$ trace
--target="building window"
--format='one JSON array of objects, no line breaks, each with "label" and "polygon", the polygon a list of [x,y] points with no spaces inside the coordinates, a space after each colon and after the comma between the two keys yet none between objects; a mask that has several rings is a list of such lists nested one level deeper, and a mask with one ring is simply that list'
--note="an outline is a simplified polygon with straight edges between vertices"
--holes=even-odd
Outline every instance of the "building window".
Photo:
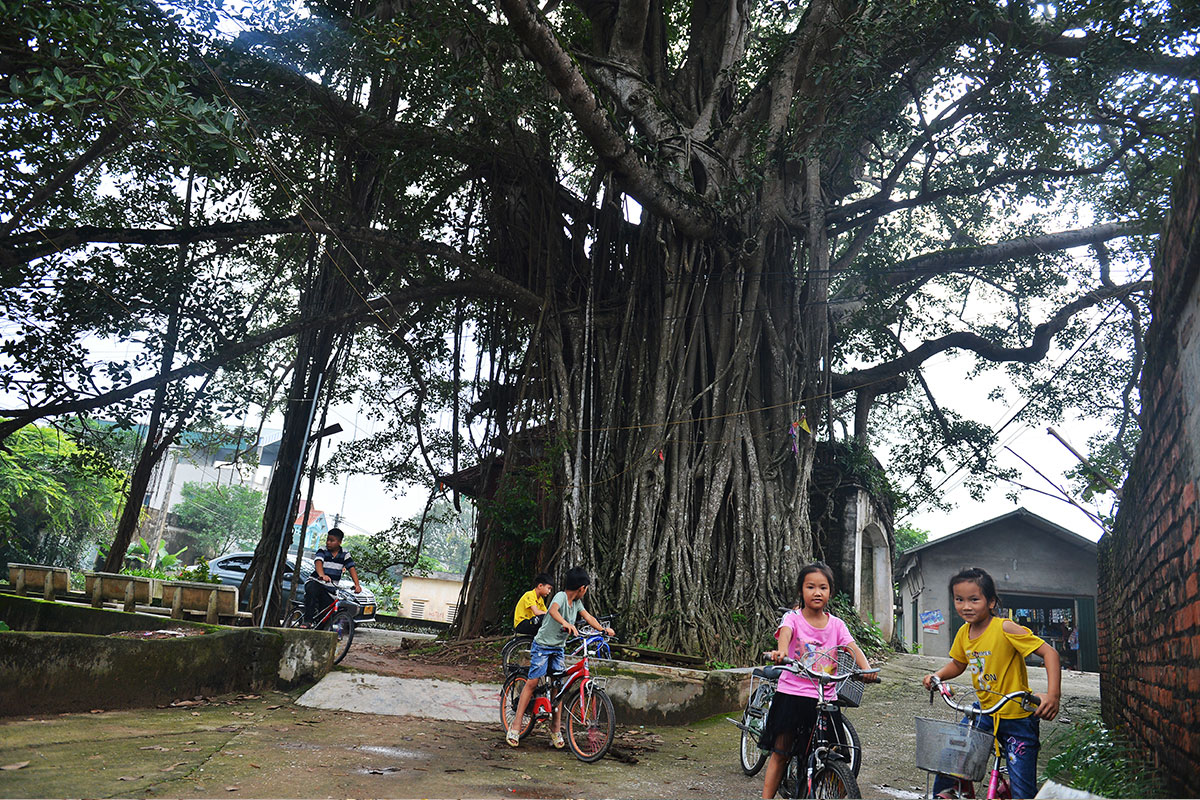
[{"label": "building window", "polygon": [[426,600],[418,599],[413,599],[411,602],[410,617],[416,619],[424,619],[425,611]]},{"label": "building window", "polygon": [[446,620],[447,623],[453,623],[455,619],[457,612],[457,604],[452,603],[447,605]]}]

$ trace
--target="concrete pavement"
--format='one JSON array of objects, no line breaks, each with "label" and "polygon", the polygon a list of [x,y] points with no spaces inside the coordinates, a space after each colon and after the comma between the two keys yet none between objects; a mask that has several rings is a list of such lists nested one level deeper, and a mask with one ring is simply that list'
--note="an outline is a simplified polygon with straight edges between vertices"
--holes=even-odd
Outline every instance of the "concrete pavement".
[{"label": "concrete pavement", "polygon": [[498,702],[501,685],[483,683],[469,684],[428,679],[402,678],[355,672],[333,671],[296,700],[298,705],[313,708],[398,716],[408,716],[466,722],[493,722],[499,719]]}]

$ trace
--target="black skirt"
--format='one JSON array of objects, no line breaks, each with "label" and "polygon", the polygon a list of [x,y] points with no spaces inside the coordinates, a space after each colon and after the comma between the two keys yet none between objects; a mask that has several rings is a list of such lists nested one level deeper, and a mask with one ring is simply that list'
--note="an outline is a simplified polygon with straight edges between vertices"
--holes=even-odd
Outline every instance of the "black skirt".
[{"label": "black skirt", "polygon": [[[806,742],[816,721],[817,711],[817,698],[807,697],[776,692],[772,700],[770,710],[759,740],[759,747],[763,749],[774,750],[777,737],[781,734],[794,734],[796,738],[792,741]],[[840,726],[840,711],[835,708],[832,712],[835,730]]]}]

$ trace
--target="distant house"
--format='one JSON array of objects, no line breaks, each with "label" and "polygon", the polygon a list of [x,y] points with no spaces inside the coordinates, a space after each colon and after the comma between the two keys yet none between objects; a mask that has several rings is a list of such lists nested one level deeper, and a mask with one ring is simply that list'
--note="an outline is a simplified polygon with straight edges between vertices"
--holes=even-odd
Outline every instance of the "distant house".
[{"label": "distant house", "polygon": [[902,553],[895,570],[899,588],[897,629],[905,646],[928,655],[947,656],[955,634],[962,624],[949,593],[948,579],[965,567],[981,567],[995,578],[1005,615],[1028,627],[1065,655],[1072,656],[1065,640],[1074,625],[1079,629],[1079,662],[1075,668],[1098,671],[1096,619],[1097,574],[1097,544],[1020,507],[1012,512],[934,540]]},{"label": "distant house", "polygon": [[432,572],[427,575],[406,575],[401,582],[398,599],[400,606],[399,615],[412,619],[419,619],[452,623],[457,615],[459,599],[462,589],[464,576],[460,574],[440,572]]}]

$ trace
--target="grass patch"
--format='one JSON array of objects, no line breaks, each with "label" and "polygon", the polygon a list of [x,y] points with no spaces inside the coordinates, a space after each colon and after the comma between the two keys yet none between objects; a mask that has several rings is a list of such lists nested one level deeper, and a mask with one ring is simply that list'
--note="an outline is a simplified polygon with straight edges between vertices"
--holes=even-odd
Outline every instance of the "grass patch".
[{"label": "grass patch", "polygon": [[1153,764],[1122,734],[1109,728],[1096,716],[1086,716],[1079,719],[1067,729],[1058,731],[1047,740],[1047,747],[1061,751],[1048,760],[1042,780],[1049,779],[1074,788],[1111,798],[1133,797],[1156,798],[1168,796]]}]

